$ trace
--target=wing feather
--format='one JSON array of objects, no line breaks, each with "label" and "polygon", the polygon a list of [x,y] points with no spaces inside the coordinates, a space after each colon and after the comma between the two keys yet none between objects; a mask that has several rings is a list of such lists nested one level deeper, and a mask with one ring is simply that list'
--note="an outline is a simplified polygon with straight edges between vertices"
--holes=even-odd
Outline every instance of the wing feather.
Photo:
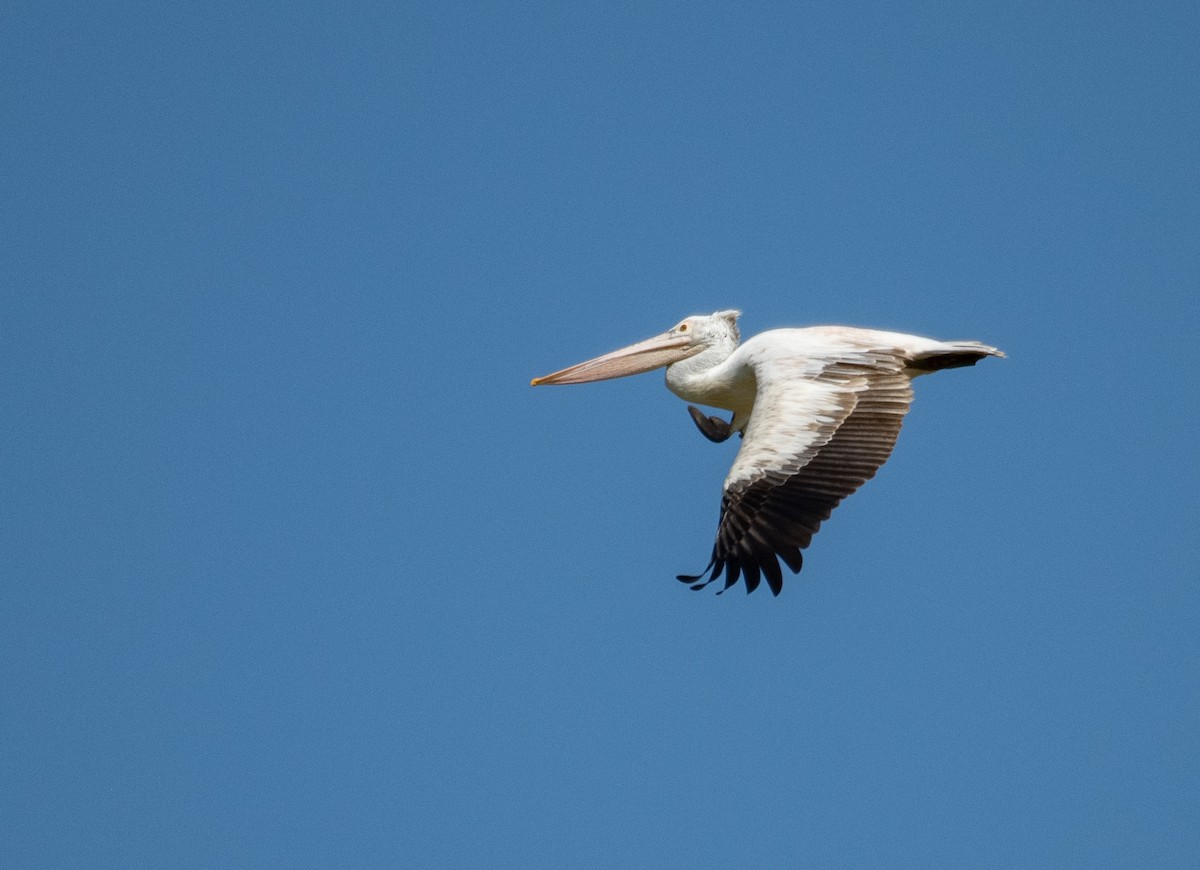
[{"label": "wing feather", "polygon": [[742,578],[751,593],[764,578],[774,594],[779,595],[783,580],[779,559],[794,573],[801,571],[802,551],[840,502],[873,476],[890,455],[912,399],[911,378],[905,370],[906,356],[901,348],[844,346],[836,356],[815,360],[797,355],[768,355],[752,360],[757,382],[755,403],[740,450],[724,484],[721,515],[710,565],[714,570],[709,583],[724,570],[726,589]]}]

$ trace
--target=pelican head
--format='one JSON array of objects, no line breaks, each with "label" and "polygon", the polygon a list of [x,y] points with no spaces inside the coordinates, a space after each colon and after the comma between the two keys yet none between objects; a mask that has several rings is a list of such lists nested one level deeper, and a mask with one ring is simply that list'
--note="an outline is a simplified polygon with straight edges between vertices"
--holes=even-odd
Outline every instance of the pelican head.
[{"label": "pelican head", "polygon": [[633,375],[672,365],[694,356],[715,345],[737,343],[739,335],[736,321],[741,312],[736,310],[725,310],[709,315],[694,315],[686,318],[664,333],[626,347],[532,380],[531,386],[584,383]]}]

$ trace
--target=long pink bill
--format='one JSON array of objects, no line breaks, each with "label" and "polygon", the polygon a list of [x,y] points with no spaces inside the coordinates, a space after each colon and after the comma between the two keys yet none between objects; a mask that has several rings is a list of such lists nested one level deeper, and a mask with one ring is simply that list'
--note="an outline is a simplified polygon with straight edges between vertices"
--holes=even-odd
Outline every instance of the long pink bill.
[{"label": "long pink bill", "polygon": [[669,332],[533,380],[531,386],[585,383],[634,375],[666,366],[689,357],[701,349],[692,345],[689,337],[673,334]]}]

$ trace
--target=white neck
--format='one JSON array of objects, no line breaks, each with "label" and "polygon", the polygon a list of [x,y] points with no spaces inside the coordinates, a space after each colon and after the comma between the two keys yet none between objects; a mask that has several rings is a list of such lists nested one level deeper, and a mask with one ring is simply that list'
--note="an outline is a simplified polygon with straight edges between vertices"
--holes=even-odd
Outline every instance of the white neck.
[{"label": "white neck", "polygon": [[753,404],[754,391],[753,372],[744,366],[727,364],[739,344],[734,336],[724,336],[695,356],[669,366],[666,371],[666,384],[671,391],[684,400],[735,411],[741,410],[748,411]]}]

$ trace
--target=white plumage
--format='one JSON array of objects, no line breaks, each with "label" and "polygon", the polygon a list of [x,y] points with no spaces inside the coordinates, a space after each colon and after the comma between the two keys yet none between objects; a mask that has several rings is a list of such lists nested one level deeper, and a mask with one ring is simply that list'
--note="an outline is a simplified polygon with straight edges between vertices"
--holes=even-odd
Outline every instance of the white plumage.
[{"label": "white plumage", "polygon": [[725,572],[725,589],[744,577],[748,592],[755,590],[763,577],[776,596],[783,586],[779,558],[794,572],[801,570],[802,551],[839,502],[873,476],[890,454],[912,399],[912,378],[933,371],[972,364],[987,356],[1004,356],[998,349],[973,341],[944,342],[906,334],[835,326],[771,330],[738,345],[737,310],[687,318],[662,335],[534,380],[533,385],[581,383],[634,374],[665,366],[667,387],[685,400],[734,412],[729,423],[688,407],[703,435],[720,442],[736,431],[745,437],[724,484],[720,520],[711,560],[701,575],[679,577],[699,590]]}]

